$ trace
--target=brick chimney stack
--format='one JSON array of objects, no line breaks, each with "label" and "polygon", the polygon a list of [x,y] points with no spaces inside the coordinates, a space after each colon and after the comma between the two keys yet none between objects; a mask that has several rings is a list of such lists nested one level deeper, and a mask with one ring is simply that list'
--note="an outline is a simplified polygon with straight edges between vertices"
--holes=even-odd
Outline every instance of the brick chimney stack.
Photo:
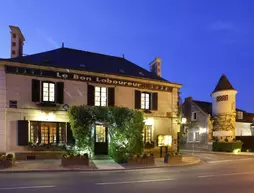
[{"label": "brick chimney stack", "polygon": [[157,57],[149,64],[150,66],[150,71],[154,73],[158,76],[161,77],[161,58]]},{"label": "brick chimney stack", "polygon": [[23,47],[25,39],[19,27],[13,26],[9,26],[11,30],[11,58],[22,56],[23,56]]}]

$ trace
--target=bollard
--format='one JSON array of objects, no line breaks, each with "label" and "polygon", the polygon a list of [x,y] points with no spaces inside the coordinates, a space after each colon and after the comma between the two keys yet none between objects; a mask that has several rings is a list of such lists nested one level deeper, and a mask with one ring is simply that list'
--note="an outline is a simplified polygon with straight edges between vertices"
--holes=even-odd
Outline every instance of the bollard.
[{"label": "bollard", "polygon": [[160,158],[162,158],[162,146],[160,146]]},{"label": "bollard", "polygon": [[164,163],[168,163],[168,155],[167,153],[164,157]]}]

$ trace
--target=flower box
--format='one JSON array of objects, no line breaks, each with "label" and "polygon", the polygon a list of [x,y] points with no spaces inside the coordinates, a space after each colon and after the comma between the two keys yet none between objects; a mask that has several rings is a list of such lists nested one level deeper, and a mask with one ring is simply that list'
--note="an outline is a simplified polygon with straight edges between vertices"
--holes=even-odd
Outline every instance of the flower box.
[{"label": "flower box", "polygon": [[61,151],[66,149],[66,147],[63,143],[63,145],[53,144],[29,144],[28,146],[28,150],[33,151]]},{"label": "flower box", "polygon": [[89,165],[89,160],[88,156],[84,156],[76,155],[74,156],[63,156],[61,159],[61,165],[64,166],[69,166],[84,165]]},{"label": "flower box", "polygon": [[15,160],[12,154],[8,154],[6,157],[6,155],[2,155],[0,158],[0,169],[8,168],[14,166],[15,164]]}]

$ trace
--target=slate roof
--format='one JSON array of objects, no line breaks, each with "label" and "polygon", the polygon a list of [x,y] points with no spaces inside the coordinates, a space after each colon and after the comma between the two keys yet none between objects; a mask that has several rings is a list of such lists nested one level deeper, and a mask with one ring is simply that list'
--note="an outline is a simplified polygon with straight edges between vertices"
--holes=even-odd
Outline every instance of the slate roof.
[{"label": "slate roof", "polygon": [[208,114],[212,114],[212,103],[208,102],[202,101],[193,100],[194,103],[199,107],[206,113]]},{"label": "slate roof", "polygon": [[[212,115],[212,103],[210,102],[201,101],[193,100],[194,103],[206,113]],[[236,121],[239,122],[245,122],[252,123],[254,119],[254,113],[249,113],[243,110],[237,108],[236,111],[240,111],[243,112],[243,119],[238,119],[236,115]]]},{"label": "slate roof", "polygon": [[134,77],[151,79],[166,82],[170,82],[164,79],[149,71],[133,63],[122,57],[111,56],[102,54],[85,51],[73,49],[62,47],[62,48],[30,55],[15,58],[7,59],[10,61],[25,63],[43,66],[47,66],[61,68],[78,70],[85,71],[102,73],[111,74]]},{"label": "slate roof", "polygon": [[226,75],[223,74],[219,80],[213,92],[211,93],[214,93],[218,91],[227,90],[235,90],[231,84],[226,76]]}]

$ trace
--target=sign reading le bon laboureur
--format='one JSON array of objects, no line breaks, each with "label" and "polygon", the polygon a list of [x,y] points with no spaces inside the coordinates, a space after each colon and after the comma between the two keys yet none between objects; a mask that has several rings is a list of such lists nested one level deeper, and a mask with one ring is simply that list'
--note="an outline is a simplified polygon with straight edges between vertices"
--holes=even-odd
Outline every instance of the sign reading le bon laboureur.
[{"label": "sign reading le bon laboureur", "polygon": [[41,77],[53,78],[64,79],[80,81],[95,83],[107,84],[111,85],[133,87],[143,89],[147,89],[165,91],[171,91],[171,87],[166,86],[157,84],[147,84],[140,82],[132,81],[121,79],[116,79],[98,76],[84,75],[76,73],[69,73],[61,72],[46,70],[29,68],[12,66],[6,65],[5,68],[6,73],[18,74],[23,75],[27,75]]}]

